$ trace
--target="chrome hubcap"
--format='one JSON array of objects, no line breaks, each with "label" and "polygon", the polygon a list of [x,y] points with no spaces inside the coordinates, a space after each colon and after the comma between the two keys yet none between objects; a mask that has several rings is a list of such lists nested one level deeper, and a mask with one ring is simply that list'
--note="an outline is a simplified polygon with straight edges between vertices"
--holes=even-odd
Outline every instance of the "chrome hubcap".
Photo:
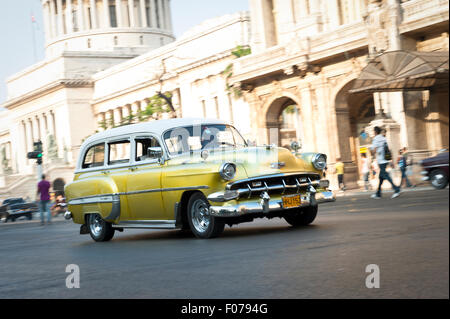
[{"label": "chrome hubcap", "polygon": [[444,175],[442,174],[437,174],[433,176],[432,183],[435,186],[440,186],[444,181]]},{"label": "chrome hubcap", "polygon": [[99,215],[91,215],[90,218],[90,229],[92,234],[97,237],[98,236],[100,235],[102,231],[104,226],[104,222],[103,221]]},{"label": "chrome hubcap", "polygon": [[205,232],[208,228],[210,223],[210,219],[209,208],[206,203],[202,200],[199,199],[194,202],[192,206],[192,222],[196,230],[201,233]]}]

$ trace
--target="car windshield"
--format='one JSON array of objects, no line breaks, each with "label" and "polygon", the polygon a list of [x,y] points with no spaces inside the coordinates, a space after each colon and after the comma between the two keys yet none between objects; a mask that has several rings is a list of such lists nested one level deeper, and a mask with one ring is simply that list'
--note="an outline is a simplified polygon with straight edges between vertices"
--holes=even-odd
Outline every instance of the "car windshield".
[{"label": "car windshield", "polygon": [[248,145],[243,138],[235,128],[229,125],[217,124],[206,124],[175,128],[165,132],[163,137],[169,152],[172,155],[180,154],[193,151],[208,149],[208,150],[220,148],[221,149],[232,148],[232,149],[245,147]]}]

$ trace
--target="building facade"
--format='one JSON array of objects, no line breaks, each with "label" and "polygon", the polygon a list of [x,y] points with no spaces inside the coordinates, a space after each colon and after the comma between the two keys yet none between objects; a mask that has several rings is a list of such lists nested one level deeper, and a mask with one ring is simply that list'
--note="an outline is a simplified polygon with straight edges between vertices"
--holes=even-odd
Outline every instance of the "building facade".
[{"label": "building facade", "polygon": [[[0,115],[0,192],[5,196],[27,190],[22,185],[33,184],[30,194],[35,193],[36,167],[34,161],[25,157],[39,139],[44,143],[44,170],[54,180],[70,181],[80,145],[86,137],[105,128],[101,123],[120,125],[125,118],[142,110],[157,92],[171,92],[175,114],[166,113],[161,116],[198,116],[222,118],[234,123],[247,138],[259,144],[275,143],[285,147],[295,140],[300,140],[303,151],[316,151],[328,154],[330,173],[338,157],[345,163],[347,187],[356,187],[360,176],[360,154],[369,144],[374,125],[384,126],[393,152],[406,145],[415,154],[429,154],[448,146],[448,88],[430,86],[412,90],[388,91],[354,90],[377,59],[385,60],[383,73],[392,63],[382,55],[391,52],[403,52],[407,61],[412,54],[437,51],[440,59],[447,57],[447,83],[448,79],[448,0],[250,0],[250,14],[238,13],[209,20],[190,30],[177,40],[173,37],[169,0],[43,0],[46,40],[46,59],[14,75],[7,80],[8,98]],[[238,58],[233,54],[239,48],[251,48],[251,54]]]},{"label": "building facade", "polygon": [[[280,0],[250,0],[252,33],[251,40],[253,54],[235,61],[231,83],[242,90],[251,110],[252,134],[260,137],[259,143],[276,143],[284,145],[286,134],[300,140],[304,151],[316,151],[328,154],[330,173],[338,157],[345,163],[345,180],[348,187],[356,187],[360,176],[360,154],[367,151],[374,126],[378,125],[386,129],[389,143],[395,155],[401,147],[407,147],[418,158],[448,147],[448,0],[385,0],[381,1],[371,0],[300,0],[296,1]],[[364,91],[352,92],[353,87],[374,59],[380,57],[383,61],[388,52],[402,52],[407,59],[387,59],[384,67],[393,71],[385,76],[387,82],[397,68],[420,70],[421,64],[416,64],[410,56],[424,56],[426,51],[431,66],[436,55],[444,69],[443,78],[447,84],[413,90],[408,87],[396,90]],[[281,115],[286,108],[295,106],[296,124],[287,133]]]}]

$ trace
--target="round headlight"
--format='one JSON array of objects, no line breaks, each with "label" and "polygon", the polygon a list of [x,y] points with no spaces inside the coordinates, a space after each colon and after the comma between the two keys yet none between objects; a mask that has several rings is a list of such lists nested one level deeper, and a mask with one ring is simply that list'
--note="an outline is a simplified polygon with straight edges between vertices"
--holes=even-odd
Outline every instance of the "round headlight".
[{"label": "round headlight", "polygon": [[230,180],[234,178],[236,173],[236,168],[235,164],[231,163],[225,163],[220,167],[219,172],[221,177],[225,180]]},{"label": "round headlight", "polygon": [[327,158],[325,154],[317,154],[313,157],[312,162],[313,166],[318,170],[323,170],[326,166],[326,164]]}]

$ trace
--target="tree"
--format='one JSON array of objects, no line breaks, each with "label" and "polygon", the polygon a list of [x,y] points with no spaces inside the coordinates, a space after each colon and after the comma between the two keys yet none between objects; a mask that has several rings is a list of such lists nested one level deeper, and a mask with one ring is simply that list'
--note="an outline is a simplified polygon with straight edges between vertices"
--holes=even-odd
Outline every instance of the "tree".
[{"label": "tree", "polygon": [[[228,81],[232,77],[233,73],[233,63],[230,63],[221,74],[225,76],[226,82],[226,90],[231,93],[233,93],[236,98],[240,98],[242,96],[242,92],[240,88],[230,85]],[[240,45],[239,45],[230,53],[237,58],[240,58],[244,56],[252,54],[251,53],[251,48],[249,47],[244,47]]]}]

